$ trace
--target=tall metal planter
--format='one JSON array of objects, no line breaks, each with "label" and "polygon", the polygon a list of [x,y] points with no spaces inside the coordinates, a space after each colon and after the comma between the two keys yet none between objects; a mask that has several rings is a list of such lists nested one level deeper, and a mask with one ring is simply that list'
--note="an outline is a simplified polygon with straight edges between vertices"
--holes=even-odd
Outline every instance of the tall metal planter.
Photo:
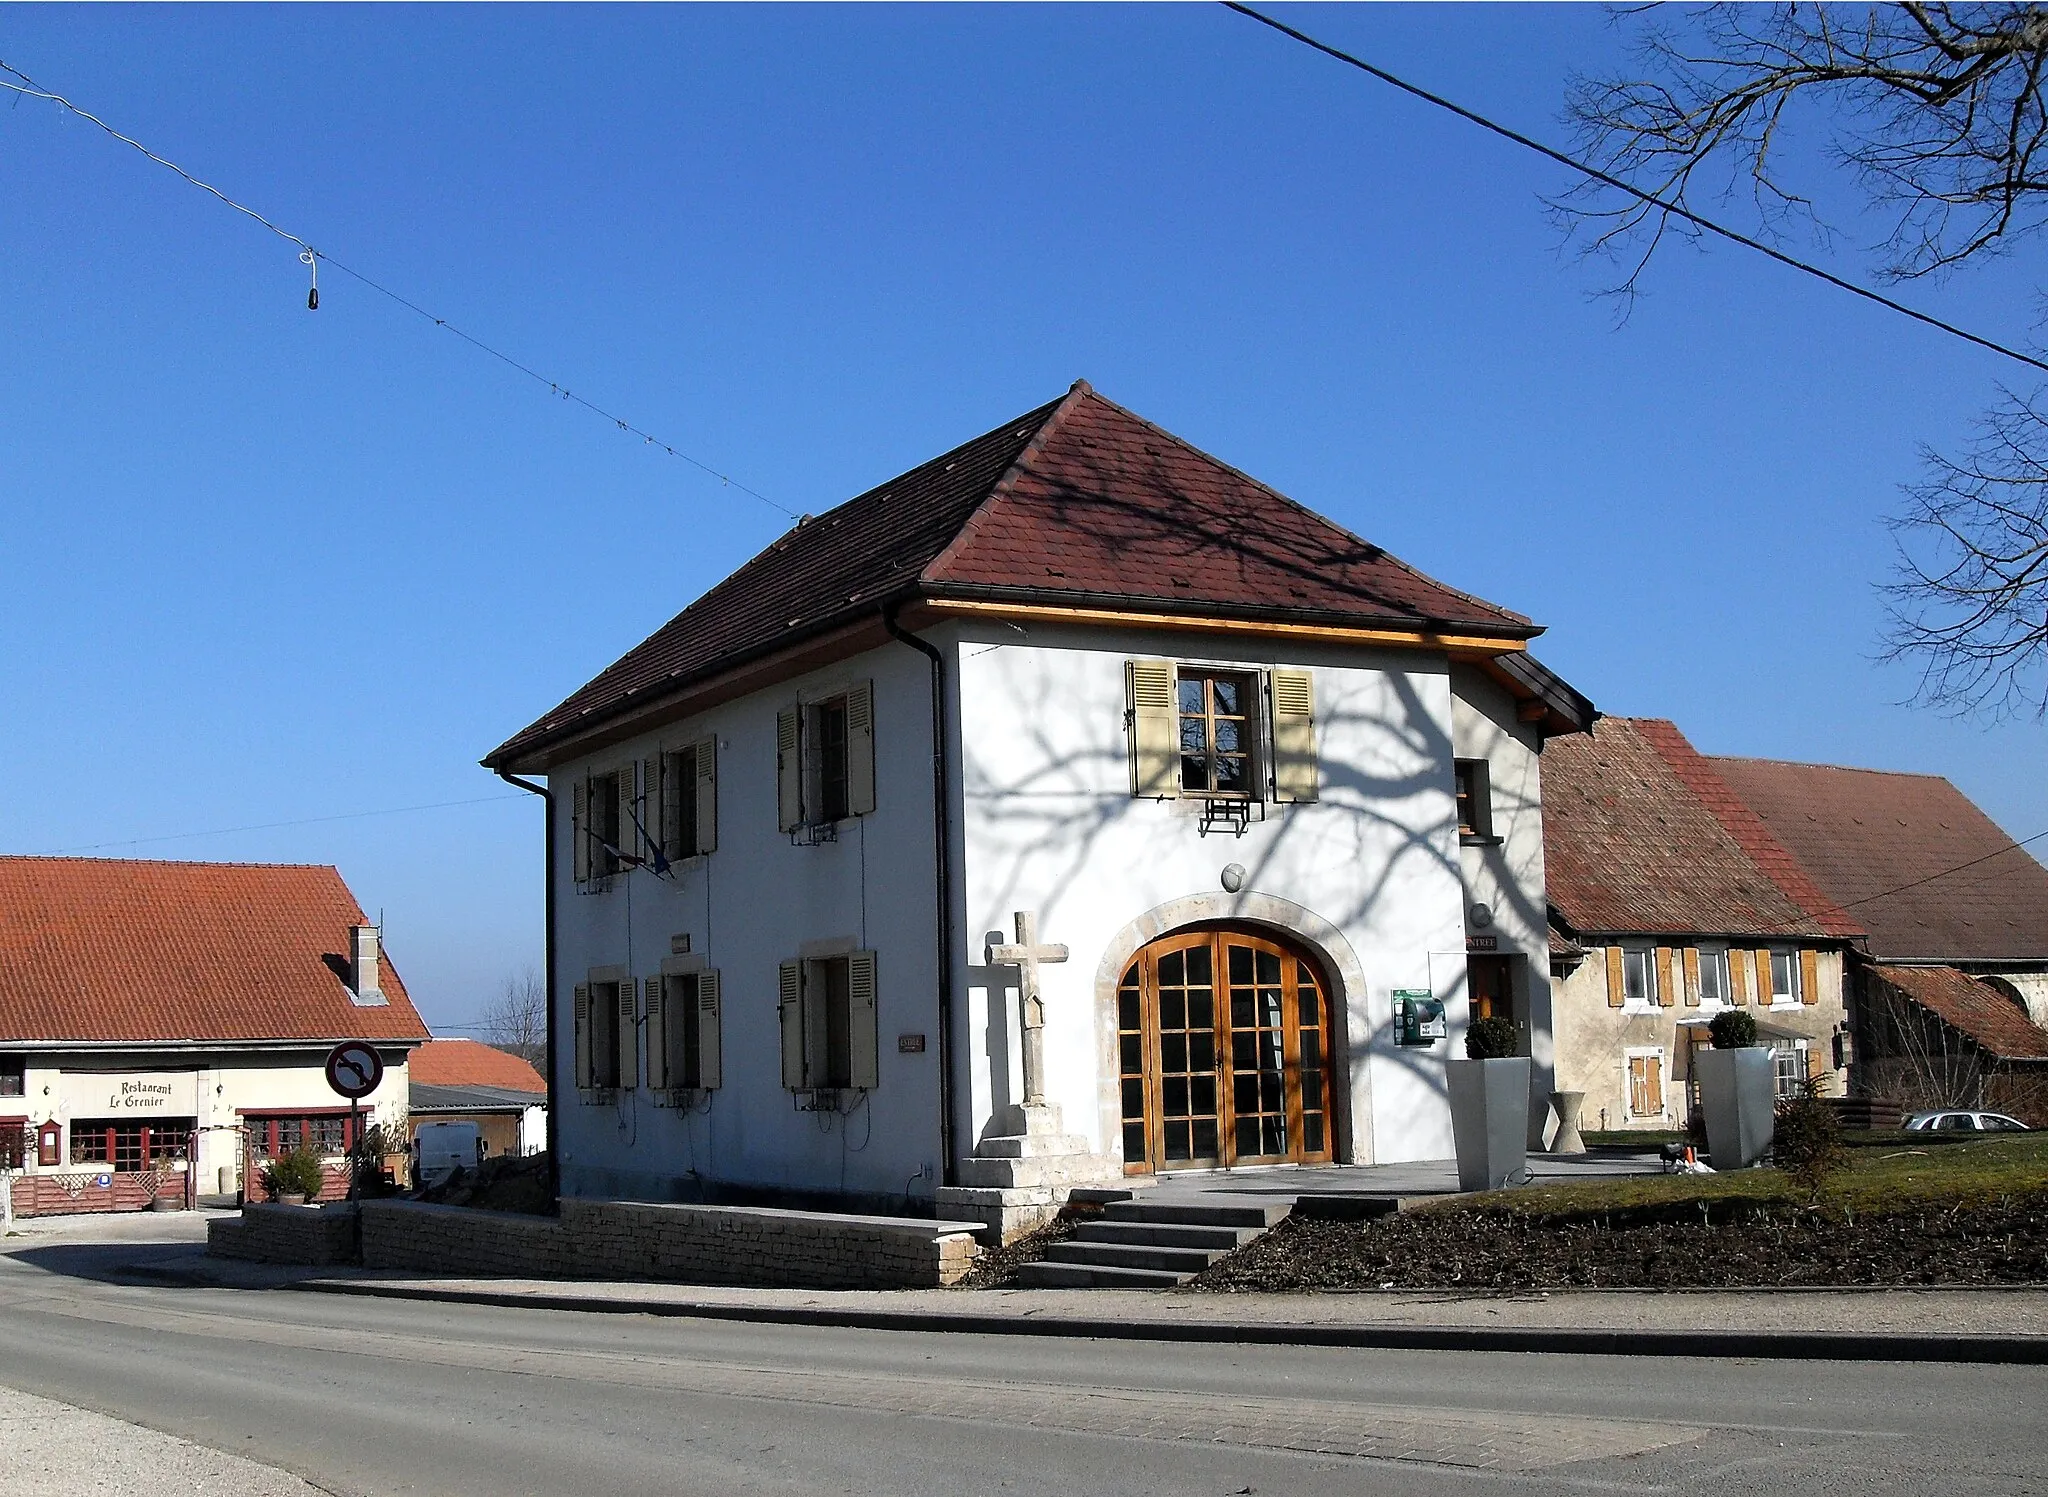
[{"label": "tall metal planter", "polygon": [[1477,1191],[1504,1188],[1526,1172],[1528,1120],[1530,1104],[1530,1060],[1526,1057],[1447,1060],[1447,1083],[1461,1191]]},{"label": "tall metal planter", "polygon": [[1708,1141],[1710,1163],[1717,1172],[1747,1168],[1765,1157],[1774,1135],[1775,1080],[1772,1056],[1768,1048],[1754,1046],[1736,1049],[1707,1049],[1694,1052],[1693,1063],[1697,1076]]}]

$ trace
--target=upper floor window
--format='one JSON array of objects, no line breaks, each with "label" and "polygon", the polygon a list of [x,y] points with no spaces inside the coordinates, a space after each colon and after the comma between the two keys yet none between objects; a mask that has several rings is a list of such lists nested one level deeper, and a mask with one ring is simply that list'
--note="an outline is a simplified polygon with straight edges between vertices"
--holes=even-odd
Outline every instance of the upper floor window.
[{"label": "upper floor window", "polygon": [[589,775],[576,781],[572,814],[573,876],[578,883],[614,876],[623,866],[635,784],[635,769],[630,765],[624,768]]},{"label": "upper floor window", "polygon": [[1801,1001],[1800,980],[1800,964],[1797,951],[1774,948],[1769,954],[1770,1002],[1774,1004],[1795,1004]]},{"label": "upper floor window", "polygon": [[1467,843],[1489,843],[1494,840],[1489,768],[1487,761],[1480,759],[1459,759],[1454,762],[1456,808],[1460,840]]},{"label": "upper floor window", "polygon": [[1141,798],[1258,801],[1270,797],[1277,802],[1310,802],[1318,796],[1313,676],[1309,671],[1276,669],[1268,672],[1182,664],[1164,660],[1126,661],[1132,794]]},{"label": "upper floor window", "polygon": [[658,834],[664,857],[671,862],[714,852],[717,842],[717,738],[707,737],[677,749],[669,749],[647,762],[649,800],[644,828],[650,837]]},{"label": "upper floor window", "polygon": [[1255,689],[1252,679],[1240,674],[1182,670],[1177,681],[1182,792],[1244,798],[1253,794],[1255,786],[1252,748],[1255,737]]},{"label": "upper floor window", "polygon": [[1623,949],[1621,966],[1623,1006],[1634,1008],[1650,1008],[1660,1003],[1657,965],[1653,948],[1628,947]]},{"label": "upper floor window", "polygon": [[1697,951],[1698,990],[1695,999],[1700,1006],[1725,1006],[1730,1000],[1729,953],[1726,948],[1703,948]]},{"label": "upper floor window", "polygon": [[20,1056],[0,1056],[0,1096],[18,1097],[24,1095],[25,1079],[25,1058]]},{"label": "upper floor window", "polygon": [[785,832],[813,826],[828,826],[848,817],[867,814],[875,810],[873,683],[863,681],[838,694],[808,701],[778,713],[778,823]]}]

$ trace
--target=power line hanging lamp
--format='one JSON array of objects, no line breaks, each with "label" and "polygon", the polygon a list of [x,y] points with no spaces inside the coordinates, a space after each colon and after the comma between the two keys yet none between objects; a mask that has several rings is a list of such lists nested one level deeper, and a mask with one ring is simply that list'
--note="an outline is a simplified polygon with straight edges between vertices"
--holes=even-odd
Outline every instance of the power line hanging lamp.
[{"label": "power line hanging lamp", "polygon": [[317,269],[318,253],[309,246],[302,250],[298,257],[301,262],[309,267],[311,282],[307,303],[308,310],[317,310],[319,306],[319,292],[317,282]]}]

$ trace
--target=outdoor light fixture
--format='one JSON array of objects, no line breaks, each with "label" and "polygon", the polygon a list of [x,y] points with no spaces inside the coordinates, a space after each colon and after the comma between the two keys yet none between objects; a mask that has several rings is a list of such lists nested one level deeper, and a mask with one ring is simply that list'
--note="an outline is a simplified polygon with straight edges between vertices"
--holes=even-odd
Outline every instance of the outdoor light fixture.
[{"label": "outdoor light fixture", "polygon": [[1225,891],[1236,894],[1243,888],[1246,877],[1246,871],[1242,864],[1231,863],[1222,870],[1221,883]]}]

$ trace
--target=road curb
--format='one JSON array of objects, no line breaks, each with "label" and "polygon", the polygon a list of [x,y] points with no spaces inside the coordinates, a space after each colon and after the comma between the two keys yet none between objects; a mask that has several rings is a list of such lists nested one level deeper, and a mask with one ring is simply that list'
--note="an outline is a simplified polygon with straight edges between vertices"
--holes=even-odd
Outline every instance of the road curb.
[{"label": "road curb", "polygon": [[1932,1336],[1830,1332],[1660,1331],[1488,1327],[1292,1324],[1216,1321],[1134,1321],[1065,1316],[1014,1316],[948,1311],[925,1312],[670,1301],[633,1301],[567,1294],[528,1294],[326,1279],[295,1282],[279,1287],[306,1292],[574,1312],[912,1332],[1150,1341],[1192,1344],[1242,1344],[1397,1350],[1455,1350],[1666,1357],[2048,1365],[2048,1337]]}]

